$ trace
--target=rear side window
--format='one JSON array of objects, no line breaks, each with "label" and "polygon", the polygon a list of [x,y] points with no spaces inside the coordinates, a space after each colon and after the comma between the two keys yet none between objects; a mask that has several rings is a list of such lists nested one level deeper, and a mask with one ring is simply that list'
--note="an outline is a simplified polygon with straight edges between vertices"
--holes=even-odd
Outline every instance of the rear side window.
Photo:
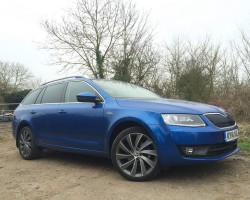
[{"label": "rear side window", "polygon": [[65,97],[65,102],[77,102],[77,100],[76,95],[80,93],[87,92],[89,92],[97,95],[98,96],[99,96],[93,88],[87,84],[83,82],[69,82],[66,90]]},{"label": "rear side window", "polygon": [[43,88],[36,100],[35,104],[40,104],[41,102],[41,100],[43,96],[44,92],[46,88]]},{"label": "rear side window", "polygon": [[43,95],[41,103],[57,103],[61,102],[62,93],[64,88],[64,84],[62,83],[60,84],[52,85],[47,87]]},{"label": "rear side window", "polygon": [[28,94],[28,96],[23,100],[22,105],[27,105],[34,104],[37,98],[37,97],[39,94],[41,90],[42,89],[38,89],[36,90],[35,90]]}]

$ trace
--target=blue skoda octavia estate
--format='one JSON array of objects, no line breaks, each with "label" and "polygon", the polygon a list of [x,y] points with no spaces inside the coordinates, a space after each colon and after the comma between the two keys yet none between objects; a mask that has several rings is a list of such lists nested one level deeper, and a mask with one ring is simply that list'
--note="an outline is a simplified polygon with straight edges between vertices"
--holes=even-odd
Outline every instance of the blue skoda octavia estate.
[{"label": "blue skoda octavia estate", "polygon": [[22,158],[28,160],[38,157],[44,148],[108,157],[112,160],[113,164],[119,173],[126,178],[133,181],[143,181],[151,179],[159,172],[162,167],[205,163],[220,160],[232,155],[239,151],[237,147],[238,128],[232,116],[218,107],[194,102],[165,99],[150,91],[138,86],[122,82],[97,79],[88,79],[76,76],[57,80],[46,83],[29,93],[15,111],[13,119],[13,135]]}]

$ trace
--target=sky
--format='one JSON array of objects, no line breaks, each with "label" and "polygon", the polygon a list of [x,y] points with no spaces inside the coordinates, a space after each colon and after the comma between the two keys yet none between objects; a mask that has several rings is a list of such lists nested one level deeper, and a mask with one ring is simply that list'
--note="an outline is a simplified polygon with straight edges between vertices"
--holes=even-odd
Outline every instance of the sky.
[{"label": "sky", "polygon": [[[141,11],[150,11],[150,21],[155,30],[155,38],[158,43],[167,43],[176,37],[187,37],[193,40],[202,39],[209,35],[214,40],[220,42],[226,42],[239,37],[239,29],[244,28],[250,24],[250,0],[134,0]],[[59,72],[61,66],[53,66],[49,64],[51,58],[48,52],[39,48],[39,44],[45,42],[46,37],[46,33],[41,26],[41,22],[46,19],[51,19],[56,20],[63,16],[66,10],[74,6],[75,0],[47,0],[37,1],[31,0],[0,0],[0,61],[13,62],[18,62],[29,68],[33,74],[44,82],[58,78],[64,77],[71,74],[63,74]]]}]

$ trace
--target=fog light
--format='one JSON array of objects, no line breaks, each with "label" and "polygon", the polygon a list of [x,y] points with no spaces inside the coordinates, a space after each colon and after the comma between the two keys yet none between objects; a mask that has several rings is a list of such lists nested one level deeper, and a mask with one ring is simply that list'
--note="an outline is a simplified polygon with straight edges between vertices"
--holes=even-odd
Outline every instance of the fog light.
[{"label": "fog light", "polygon": [[192,157],[206,156],[209,148],[209,146],[180,146],[180,149],[183,156]]},{"label": "fog light", "polygon": [[186,151],[185,149],[186,155],[192,155],[193,153],[193,147],[186,147]]}]

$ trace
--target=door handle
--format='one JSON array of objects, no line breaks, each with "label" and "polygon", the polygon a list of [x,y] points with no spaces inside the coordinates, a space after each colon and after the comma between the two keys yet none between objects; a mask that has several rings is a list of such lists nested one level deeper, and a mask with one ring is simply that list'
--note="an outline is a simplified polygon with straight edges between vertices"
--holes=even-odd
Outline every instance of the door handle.
[{"label": "door handle", "polygon": [[34,114],[37,112],[34,110],[33,110],[29,113]]},{"label": "door handle", "polygon": [[65,109],[61,109],[57,112],[62,113],[67,113],[67,112]]}]

